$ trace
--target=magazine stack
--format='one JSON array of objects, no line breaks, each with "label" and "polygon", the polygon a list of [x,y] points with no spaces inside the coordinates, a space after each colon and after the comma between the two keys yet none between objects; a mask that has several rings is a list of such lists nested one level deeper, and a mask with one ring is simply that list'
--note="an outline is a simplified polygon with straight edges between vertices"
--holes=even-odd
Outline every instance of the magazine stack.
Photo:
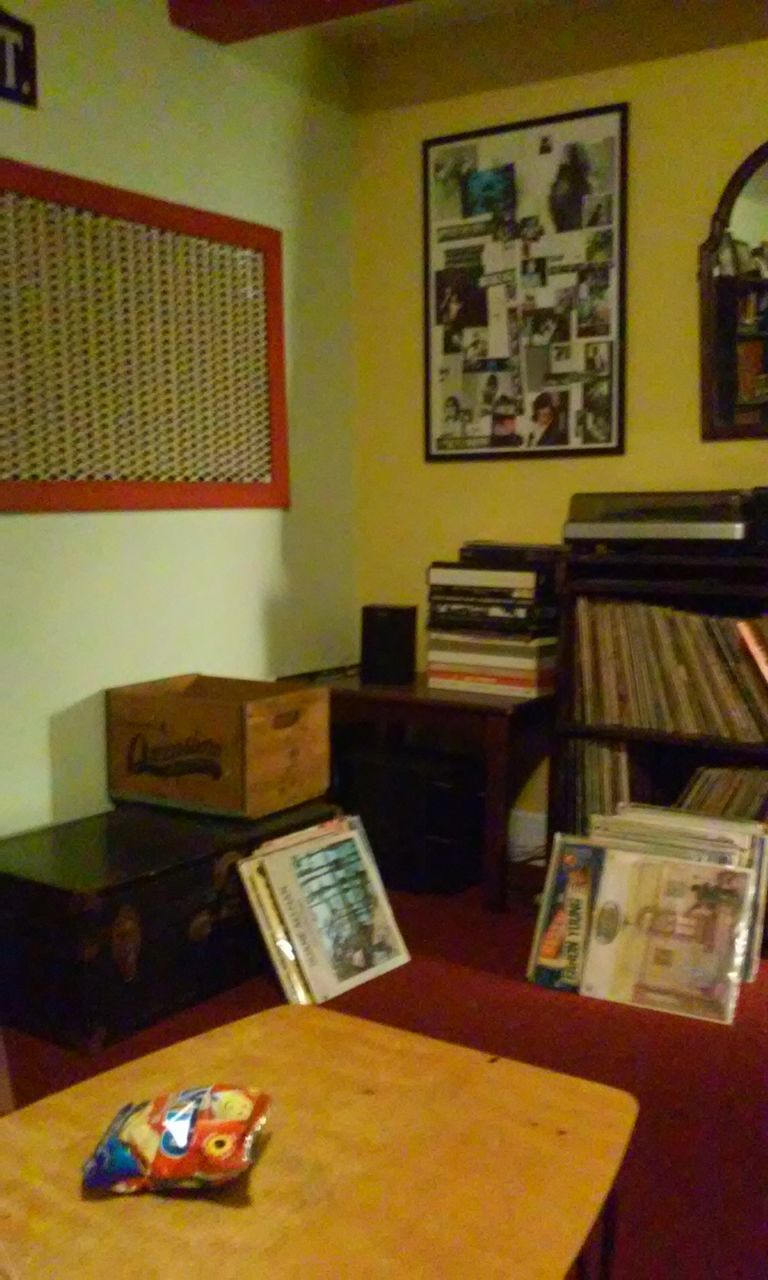
[{"label": "magazine stack", "polygon": [[760,960],[766,902],[766,830],[761,822],[720,818],[656,806],[625,803],[613,815],[593,815],[589,837],[556,835],[526,975],[530,980],[548,988],[723,1023],[733,1022],[741,982],[754,980]]},{"label": "magazine stack", "polygon": [[428,569],[427,681],[432,688],[518,699],[534,697],[554,691],[557,643],[557,573],[563,549],[559,547],[472,542],[462,545],[457,561],[434,561]]}]

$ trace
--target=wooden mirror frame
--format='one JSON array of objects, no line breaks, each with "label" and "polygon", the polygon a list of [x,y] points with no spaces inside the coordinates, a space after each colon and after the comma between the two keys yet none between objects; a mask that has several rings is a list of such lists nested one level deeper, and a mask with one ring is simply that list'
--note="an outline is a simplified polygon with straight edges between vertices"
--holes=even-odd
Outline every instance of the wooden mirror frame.
[{"label": "wooden mirror frame", "polygon": [[753,151],[738,168],[727,183],[712,219],[709,235],[699,249],[701,423],[702,440],[751,439],[768,438],[768,426],[757,424],[753,426],[736,425],[733,411],[727,418],[719,411],[717,365],[723,356],[718,346],[716,292],[714,269],[723,237],[729,225],[734,205],[752,176],[768,161],[768,141]]}]

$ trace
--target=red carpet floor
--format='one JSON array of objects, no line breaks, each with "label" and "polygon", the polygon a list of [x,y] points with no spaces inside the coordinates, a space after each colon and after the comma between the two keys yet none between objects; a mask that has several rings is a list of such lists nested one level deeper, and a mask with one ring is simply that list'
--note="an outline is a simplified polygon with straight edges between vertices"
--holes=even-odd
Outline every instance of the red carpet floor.
[{"label": "red carpet floor", "polygon": [[[620,1211],[615,1280],[768,1280],[768,963],[764,963],[758,982],[743,989],[735,1023],[731,1028],[543,991],[525,982],[524,973],[534,920],[532,909],[521,906],[502,916],[485,913],[475,890],[452,897],[392,894],[393,904],[414,961],[332,1003],[340,1010],[626,1089],[638,1098],[641,1115],[619,1180]],[[93,1061],[12,1031],[6,1034],[17,1103],[21,1105],[94,1072],[281,1000],[272,980],[265,976],[176,1016],[109,1049]],[[532,1230],[547,1230],[544,1222],[531,1224]]]}]

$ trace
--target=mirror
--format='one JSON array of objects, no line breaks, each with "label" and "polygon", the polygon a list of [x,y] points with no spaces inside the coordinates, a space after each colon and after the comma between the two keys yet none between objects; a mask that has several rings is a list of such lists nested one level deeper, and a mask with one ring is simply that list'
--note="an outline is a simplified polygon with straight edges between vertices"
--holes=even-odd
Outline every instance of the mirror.
[{"label": "mirror", "polygon": [[700,249],[702,435],[705,440],[755,438],[768,438],[768,142],[751,154],[728,182],[711,223],[710,235]]}]

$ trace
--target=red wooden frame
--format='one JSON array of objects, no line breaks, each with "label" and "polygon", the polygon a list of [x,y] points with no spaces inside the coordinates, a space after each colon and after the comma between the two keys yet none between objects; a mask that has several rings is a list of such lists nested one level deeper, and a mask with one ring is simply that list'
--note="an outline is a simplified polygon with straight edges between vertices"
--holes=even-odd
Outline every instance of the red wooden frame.
[{"label": "red wooden frame", "polygon": [[168,0],[169,17],[173,24],[220,43],[230,43],[276,32],[356,15],[407,2],[407,0]]},{"label": "red wooden frame", "polygon": [[122,219],[259,251],[263,255],[265,285],[267,361],[269,383],[271,480],[265,483],[94,481],[0,481],[0,511],[68,511],[197,508],[288,507],[289,487],[283,319],[282,235],[275,229],[151,197],[0,157],[0,188]]}]

